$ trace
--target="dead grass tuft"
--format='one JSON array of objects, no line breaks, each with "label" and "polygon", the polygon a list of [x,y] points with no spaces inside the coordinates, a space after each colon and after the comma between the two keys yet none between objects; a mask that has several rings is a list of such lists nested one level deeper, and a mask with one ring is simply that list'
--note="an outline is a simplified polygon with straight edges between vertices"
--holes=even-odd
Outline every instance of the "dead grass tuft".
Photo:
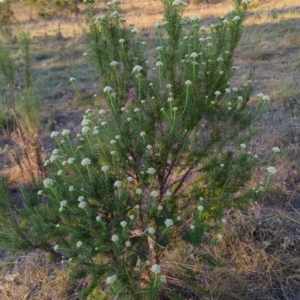
[{"label": "dead grass tuft", "polygon": [[39,251],[34,251],[25,255],[19,255],[6,257],[5,260],[0,263],[0,298],[4,300],[47,300],[74,300],[78,299],[74,294],[75,288],[69,280],[67,270],[62,266],[60,262],[56,263],[51,262],[50,258],[46,253]]},{"label": "dead grass tuft", "polygon": [[227,224],[224,230],[224,238],[221,244],[215,251],[215,255],[219,255],[226,260],[227,264],[224,268],[215,269],[208,273],[208,286],[214,299],[235,299],[252,300],[263,299],[267,300],[276,299],[298,299],[300,295],[300,235],[299,231],[300,213],[288,210],[281,210],[260,204],[255,203],[250,206],[248,210],[243,212],[236,210],[229,213],[227,217]]}]

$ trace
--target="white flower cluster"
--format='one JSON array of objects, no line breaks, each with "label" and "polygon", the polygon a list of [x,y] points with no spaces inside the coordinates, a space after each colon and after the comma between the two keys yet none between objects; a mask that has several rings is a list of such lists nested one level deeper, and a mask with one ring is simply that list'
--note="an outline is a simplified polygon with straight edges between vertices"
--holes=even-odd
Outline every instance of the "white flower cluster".
[{"label": "white flower cluster", "polygon": [[152,175],[156,173],[156,170],[152,167],[151,167],[147,169],[146,173],[149,173],[147,174]]},{"label": "white flower cluster", "polygon": [[148,233],[153,235],[155,233],[155,229],[152,227],[150,227],[147,229]]},{"label": "white flower cluster", "polygon": [[134,182],[134,178],[130,176],[128,176],[127,179],[128,182]]},{"label": "white flower cluster", "polygon": [[82,166],[87,166],[87,165],[91,164],[91,160],[88,158],[84,158],[81,163]]},{"label": "white flower cluster", "polygon": [[127,222],[126,221],[122,221],[120,224],[123,228],[127,226]]},{"label": "white flower cluster", "polygon": [[156,63],[156,67],[160,67],[163,66],[163,62],[159,61],[157,62]]},{"label": "white flower cluster", "polygon": [[131,31],[131,33],[136,34],[140,33],[140,30],[137,28],[133,28]]},{"label": "white flower cluster", "polygon": [[185,2],[181,0],[176,0],[172,2],[172,6],[185,6],[185,7],[189,5]]},{"label": "white flower cluster", "polygon": [[171,219],[166,219],[164,222],[166,226],[166,227],[170,227],[174,225],[173,220]]},{"label": "white flower cluster", "polygon": [[108,93],[112,91],[113,89],[109,86],[105,86],[103,90],[105,93]]},{"label": "white flower cluster", "polygon": [[59,134],[60,133],[56,131],[52,131],[50,135],[51,138],[57,137]]},{"label": "white flower cluster", "polygon": [[267,172],[271,175],[273,175],[277,173],[277,171],[275,167],[271,166],[270,166],[266,168]]},{"label": "white flower cluster", "polygon": [[62,136],[66,136],[70,134],[71,132],[71,131],[67,129],[63,129],[62,134]]},{"label": "white flower cluster", "polygon": [[138,65],[137,65],[133,67],[132,73],[139,73],[142,69],[143,71],[143,67],[142,67]]},{"label": "white flower cluster", "polygon": [[91,129],[87,126],[83,126],[81,130],[82,133],[84,134],[89,132],[90,130]]},{"label": "white flower cluster", "polygon": [[203,211],[204,209],[205,208],[201,205],[200,205],[196,208],[200,211]]},{"label": "white flower cluster", "polygon": [[70,164],[74,163],[75,159],[76,158],[71,158],[73,157],[69,158],[67,161],[69,165]]},{"label": "white flower cluster", "polygon": [[106,172],[109,170],[109,166],[102,166],[101,169],[101,171]]},{"label": "white flower cluster", "polygon": [[114,183],[114,186],[118,188],[122,186],[122,182],[118,180]]},{"label": "white flower cluster", "polygon": [[113,5],[116,5],[117,3],[117,5],[121,3],[120,0],[112,0],[114,1],[110,1],[105,4],[109,7]]},{"label": "white flower cluster", "polygon": [[112,235],[111,241],[114,242],[118,242],[119,240],[119,239],[118,235],[114,234],[116,235]]},{"label": "white flower cluster", "polygon": [[106,282],[106,283],[110,285],[114,283],[117,277],[116,275],[112,275],[114,276],[107,277]]},{"label": "white flower cluster", "polygon": [[85,118],[84,118],[81,123],[81,126],[88,126],[91,122],[89,119]]},{"label": "white flower cluster", "polygon": [[49,187],[53,186],[53,180],[49,178],[46,178],[43,182],[44,187],[47,188],[51,188]]},{"label": "white flower cluster", "polygon": [[118,62],[113,60],[110,64],[110,66],[112,66],[113,67],[118,65]]},{"label": "white flower cluster", "polygon": [[64,209],[62,208],[67,205],[67,200],[63,200],[60,202],[60,206],[59,210],[60,212]]},{"label": "white flower cluster", "polygon": [[257,97],[264,101],[269,101],[270,99],[270,97],[266,95],[262,94],[264,93],[261,93],[257,94]]},{"label": "white flower cluster", "polygon": [[87,204],[85,201],[81,201],[78,206],[79,208],[84,209],[85,209],[85,208]]},{"label": "white flower cluster", "polygon": [[234,21],[238,21],[242,19],[238,16],[236,16],[231,20]]},{"label": "white flower cluster", "polygon": [[158,191],[154,190],[152,191],[151,191],[150,195],[154,198],[158,197],[159,194]]},{"label": "white flower cluster", "polygon": [[151,270],[155,275],[156,273],[156,275],[160,273],[160,265],[156,264],[154,264],[155,265],[152,265]]},{"label": "white flower cluster", "polygon": [[57,159],[58,159],[58,156],[54,154],[53,153],[49,159],[52,163],[53,162]]}]

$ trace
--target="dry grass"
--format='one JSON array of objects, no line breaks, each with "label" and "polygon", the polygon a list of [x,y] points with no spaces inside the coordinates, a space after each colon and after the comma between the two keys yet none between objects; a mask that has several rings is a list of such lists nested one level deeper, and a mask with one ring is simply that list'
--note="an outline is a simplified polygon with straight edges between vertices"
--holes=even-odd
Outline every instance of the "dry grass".
[{"label": "dry grass", "polygon": [[75,288],[71,283],[69,279],[67,270],[60,263],[54,263],[47,254],[39,251],[34,251],[23,256],[19,255],[14,256],[10,255],[6,255],[5,260],[0,262],[0,298],[4,300],[74,300],[78,298],[74,294]]},{"label": "dry grass", "polygon": [[[224,230],[224,239],[219,246],[208,250],[214,255],[222,257],[227,262],[225,267],[213,269],[201,265],[195,267],[199,273],[199,279],[210,292],[207,299],[224,300],[232,299],[255,300],[271,300],[275,299],[294,300],[300,299],[300,199],[299,128],[300,89],[299,85],[300,71],[300,8],[298,0],[253,0],[243,37],[236,53],[236,63],[241,69],[233,81],[238,83],[247,78],[249,69],[253,69],[253,81],[256,92],[262,92],[271,95],[271,102],[256,126],[259,133],[247,147],[250,152],[257,153],[262,159],[262,164],[256,175],[258,181],[262,178],[267,165],[277,165],[279,172],[262,204],[255,203],[244,211],[229,211],[227,217],[227,224]],[[78,19],[66,17],[48,22],[35,19],[29,21],[29,11],[24,10],[20,2],[16,4],[15,12],[23,27],[31,32],[36,62],[37,82],[40,88],[40,96],[43,101],[45,112],[43,112],[44,136],[51,130],[58,130],[62,128],[75,128],[83,107],[81,99],[76,98],[68,82],[71,76],[75,77],[79,83],[79,91],[83,93],[85,99],[91,99],[99,90],[95,71],[89,67],[82,54],[88,51],[84,34],[87,30],[83,14]],[[56,264],[47,262],[45,254],[34,252],[23,256],[5,256],[0,264],[0,299],[35,299],[39,300],[52,299],[72,299],[73,287],[68,280],[66,270]],[[142,35],[145,39],[153,37],[153,24],[160,21],[162,10],[159,0],[153,0],[148,2],[124,0],[122,8],[126,19],[142,29]],[[205,25],[226,13],[232,5],[229,0],[215,5],[202,5],[189,7],[187,15],[200,15]],[[280,154],[268,160],[271,150],[276,145],[282,150]],[[50,142],[45,138],[45,151],[52,149]],[[99,4],[99,15],[103,6],[102,0]],[[15,25],[14,34],[19,26]],[[58,35],[58,28],[62,36]]]},{"label": "dry grass", "polygon": [[[211,282],[211,289],[217,297],[212,299],[289,299],[299,299],[300,293],[299,284],[300,277],[299,266],[300,243],[299,226],[300,216],[298,212],[289,212],[269,207],[264,207],[258,204],[253,204],[245,214],[237,211],[231,212],[227,219],[228,223],[224,233],[225,238],[218,249],[220,255],[231,262],[226,267],[219,270],[215,269],[209,274]],[[232,289],[227,289],[229,285]]]}]

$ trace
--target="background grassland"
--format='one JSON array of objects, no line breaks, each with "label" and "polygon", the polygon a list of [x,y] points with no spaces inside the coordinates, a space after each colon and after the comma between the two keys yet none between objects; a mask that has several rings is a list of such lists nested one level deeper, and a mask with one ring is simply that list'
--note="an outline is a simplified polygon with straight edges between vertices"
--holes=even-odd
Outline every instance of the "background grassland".
[{"label": "background grassland", "polygon": [[[255,0],[249,11],[243,35],[235,56],[235,61],[240,70],[233,79],[236,84],[248,78],[250,69],[255,92],[270,94],[271,100],[261,119],[255,124],[259,134],[247,146],[247,150],[257,154],[262,158],[261,170],[257,172],[255,180],[259,181],[267,164],[277,165],[279,170],[267,195],[261,203],[253,203],[246,211],[228,210],[223,242],[219,246],[211,250],[212,254],[226,259],[227,263],[225,267],[212,269],[203,265],[194,265],[199,275],[199,282],[211,291],[206,299],[276,299],[293,300],[300,299],[300,193],[299,189],[300,173],[299,131],[300,127],[299,111],[300,105],[300,6],[298,0]],[[14,41],[19,28],[29,31],[32,39],[32,50],[35,60],[35,80],[42,106],[42,119],[43,131],[41,136],[43,140],[45,153],[50,153],[53,147],[49,138],[50,131],[66,128],[76,131],[83,112],[89,104],[99,106],[101,99],[98,78],[95,70],[88,63],[88,56],[83,56],[84,52],[89,53],[86,34],[88,29],[82,5],[79,16],[63,16],[47,21],[39,20],[29,8],[23,7],[21,3],[14,3],[13,7],[17,20],[12,27],[12,37]],[[67,278],[67,272],[61,264],[50,260],[46,254],[36,251],[24,255],[12,256],[3,251],[0,263],[0,298],[13,300],[26,299],[76,299],[75,292],[80,290],[82,286],[73,286]],[[155,45],[153,25],[162,18],[162,8],[159,0],[145,1],[135,1],[123,0],[122,13],[129,22],[133,22],[142,30],[140,36],[148,45],[146,55],[153,60]],[[2,127],[0,138],[0,147],[8,145],[8,149],[1,157],[0,163],[1,173],[9,176],[13,195],[17,198],[20,170],[11,160],[8,154],[14,149],[10,129]],[[200,16],[204,25],[208,26],[232,7],[230,0],[212,5],[191,5],[185,13],[191,16],[196,14]],[[18,68],[20,85],[23,79],[23,71],[16,48],[15,58]],[[281,153],[269,161],[265,161],[274,146],[280,147]],[[75,93],[69,81],[70,77],[75,77],[80,97]],[[104,1],[98,1],[99,15],[103,14]],[[182,248],[182,252],[175,255],[185,255],[187,250]],[[100,299],[98,295],[92,299]]]}]

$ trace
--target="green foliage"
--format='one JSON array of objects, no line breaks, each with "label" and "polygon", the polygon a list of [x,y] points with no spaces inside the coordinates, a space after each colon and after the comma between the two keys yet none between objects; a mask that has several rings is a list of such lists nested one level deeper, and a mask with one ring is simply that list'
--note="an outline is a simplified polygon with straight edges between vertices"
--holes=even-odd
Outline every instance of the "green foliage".
[{"label": "green foliage", "polygon": [[[58,256],[49,243],[49,227],[45,226],[45,221],[49,223],[49,220],[46,208],[44,210],[36,211],[36,205],[40,202],[36,194],[29,193],[24,190],[23,195],[25,200],[24,205],[26,209],[16,205],[11,198],[9,189],[5,178],[0,177],[0,191],[1,195],[0,202],[0,232],[1,246],[13,252],[23,251],[35,248],[39,248],[51,253],[55,256]],[[37,213],[32,214],[33,210]]]},{"label": "green foliage", "polygon": [[10,111],[7,106],[6,101],[5,99],[1,99],[0,104],[0,129],[8,129],[13,127],[13,122],[14,124],[12,113],[11,115]]},{"label": "green foliage", "polygon": [[[118,82],[118,95],[121,100],[119,101],[125,101],[128,95],[128,91],[133,81],[134,75],[131,71],[135,64],[145,64],[142,55],[142,49],[137,46],[137,33],[133,36],[130,32],[133,27],[128,28],[125,24],[125,19],[120,17],[117,11],[113,14],[113,11],[101,18],[101,24],[94,19],[94,4],[90,4],[88,7],[88,18],[93,21],[90,24],[89,40],[92,53],[91,63],[96,66],[100,72],[101,80],[103,86],[111,86],[116,82]],[[111,72],[111,68],[110,63],[113,61],[118,61],[123,59],[126,60],[122,66],[125,72],[120,73],[115,67],[115,72]],[[125,41],[120,43],[120,40],[124,40]],[[106,50],[110,48],[110,52]]]},{"label": "green foliage", "polygon": [[40,126],[40,101],[37,96],[34,90],[33,83],[33,64],[34,60],[30,50],[30,38],[29,34],[24,32],[25,31],[20,31],[18,36],[19,50],[20,55],[23,63],[24,71],[24,80],[25,88],[18,94],[16,104],[16,110],[18,115],[20,119],[20,126],[22,130],[30,140],[34,143],[37,139],[39,134]]},{"label": "green foliage", "polygon": [[14,118],[13,114],[11,110],[15,105],[14,91],[16,86],[16,78],[15,80],[16,66],[13,58],[12,47],[8,31],[4,27],[0,32],[0,128],[10,128]]},{"label": "green foliage", "polygon": [[21,229],[17,219],[17,208],[13,204],[10,198],[9,190],[5,179],[6,178],[0,177],[0,191],[1,195],[0,202],[0,225],[1,223],[0,232],[1,246],[7,248],[8,248],[12,251],[19,251],[24,249],[28,249],[31,245],[30,241],[27,240]]},{"label": "green foliage", "polygon": [[[7,88],[11,91],[15,88],[16,80],[15,81],[16,66],[14,60],[12,56],[12,46],[10,41],[9,34],[5,29],[2,29],[0,33],[0,76],[5,80],[5,84]],[[12,103],[10,104],[13,104],[13,100],[12,98],[10,99]]]},{"label": "green foliage", "polygon": [[[225,211],[233,207],[242,207],[261,195],[264,187],[253,188],[248,185],[258,161],[258,157],[246,151],[246,143],[253,134],[248,128],[259,117],[268,97],[260,94],[254,107],[247,109],[252,89],[250,80],[240,87],[230,87],[230,81],[236,68],[233,64],[233,54],[241,35],[242,25],[246,15],[247,1],[235,0],[235,8],[218,23],[207,28],[202,27],[199,18],[182,19],[186,3],[180,0],[163,0],[165,24],[155,24],[158,44],[156,62],[146,61],[143,55],[147,43],[138,40],[139,30],[132,24],[127,25],[118,12],[120,1],[108,2],[107,14],[99,19],[94,17],[94,3],[87,3],[90,25],[89,37],[92,53],[87,56],[98,70],[103,90],[104,103],[98,114],[90,108],[86,111],[81,124],[81,133],[75,138],[70,130],[50,133],[57,146],[45,164],[49,177],[43,180],[43,189],[35,195],[24,190],[24,208],[19,210],[18,225],[31,246],[45,249],[64,256],[63,263],[69,264],[73,280],[90,277],[90,284],[81,296],[86,298],[97,290],[100,298],[113,297],[123,299],[160,299],[169,295],[168,284],[180,262],[168,259],[181,245],[191,245],[196,248],[216,245],[222,238],[221,229],[224,222]],[[186,262],[182,274],[176,279],[184,281],[185,288],[200,296],[205,290],[194,282],[195,275]],[[203,260],[214,266],[222,266],[223,262],[204,253]],[[271,167],[267,180],[277,171]],[[104,281],[105,290],[102,294],[99,287]],[[169,296],[176,300],[176,294],[173,290]],[[71,77],[70,82],[75,86],[76,80]]]},{"label": "green foliage", "polygon": [[19,50],[22,60],[24,64],[25,82],[25,87],[28,89],[32,88],[33,73],[32,70],[33,62],[34,60],[30,50],[30,38],[29,34],[24,32],[25,31],[20,31],[18,36]]},{"label": "green foliage", "polygon": [[20,121],[20,126],[23,132],[26,133],[27,138],[33,142],[37,140],[39,134],[40,126],[40,101],[32,89],[24,89],[18,96],[16,106],[16,110],[18,114]]},{"label": "green foliage", "polygon": [[[22,83],[18,81],[16,74],[17,68],[14,61],[14,55],[9,35],[4,30],[0,36],[0,78],[5,83],[2,88],[1,103],[3,107],[3,111],[7,112],[8,116],[12,116],[14,127],[15,138],[14,140],[21,150],[23,158],[25,159],[25,166],[33,181],[35,181],[35,173],[36,167],[42,172],[42,162],[40,148],[40,143],[38,138],[40,127],[40,102],[35,92],[33,84],[33,59],[30,50],[30,39],[29,35],[21,31],[18,36],[19,52],[22,64],[24,68],[24,77],[23,79],[25,87],[20,89]],[[21,159],[15,156],[15,161],[20,163]],[[6,117],[6,124],[12,118]],[[23,166],[19,165],[22,170]]]}]

